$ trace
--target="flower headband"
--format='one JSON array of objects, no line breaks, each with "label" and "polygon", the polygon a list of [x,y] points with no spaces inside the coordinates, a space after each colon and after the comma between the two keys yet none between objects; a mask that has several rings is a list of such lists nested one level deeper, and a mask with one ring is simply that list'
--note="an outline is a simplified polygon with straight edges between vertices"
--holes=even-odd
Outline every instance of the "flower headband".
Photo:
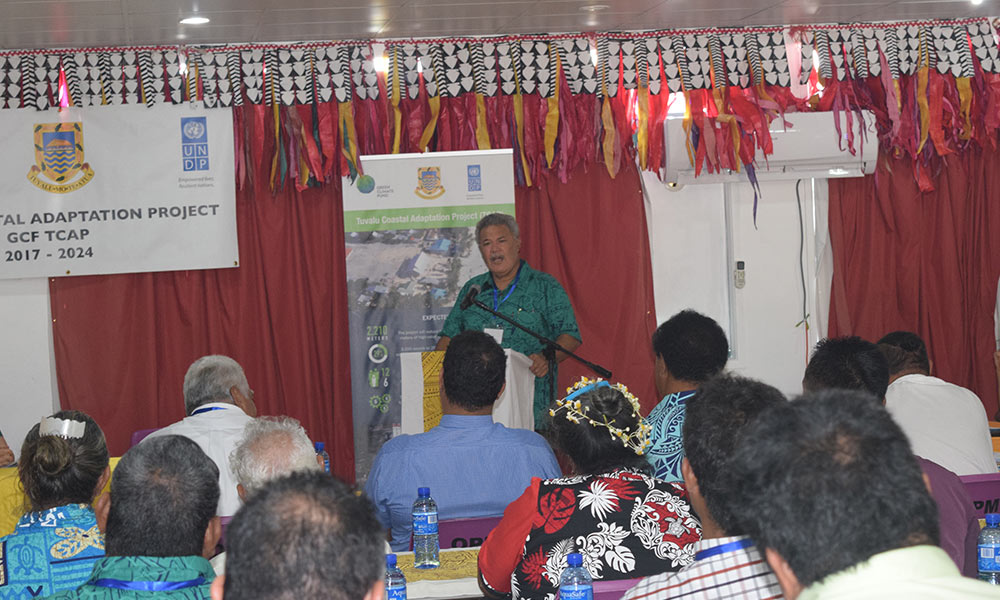
[{"label": "flower headband", "polygon": [[80,438],[84,437],[86,427],[86,423],[81,421],[63,419],[55,417],[46,417],[41,420],[39,427],[39,436],[57,436],[65,439]]},{"label": "flower headband", "polygon": [[[636,397],[628,391],[627,387],[620,383],[611,384],[603,379],[591,380],[584,377],[567,390],[568,395],[563,399],[555,400],[556,408],[549,409],[549,415],[554,417],[561,411],[565,411],[565,418],[570,422],[579,423],[581,419],[587,421],[591,426],[608,428],[612,438],[618,438],[624,446],[631,449],[638,455],[643,455],[650,444],[649,435],[651,431],[651,427],[645,423],[640,414],[640,406]],[[580,401],[575,399],[581,395],[604,387],[616,389],[628,400],[633,409],[632,416],[637,419],[638,424],[634,432],[630,427],[622,428],[613,425],[608,419],[606,415],[602,415],[602,421],[595,420],[588,415],[589,407],[583,407]]]}]

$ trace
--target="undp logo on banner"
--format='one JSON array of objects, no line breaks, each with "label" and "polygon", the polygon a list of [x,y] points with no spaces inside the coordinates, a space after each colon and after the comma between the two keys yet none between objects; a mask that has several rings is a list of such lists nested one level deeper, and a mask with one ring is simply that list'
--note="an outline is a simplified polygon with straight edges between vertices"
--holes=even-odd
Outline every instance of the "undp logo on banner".
[{"label": "undp logo on banner", "polygon": [[207,124],[206,117],[181,117],[183,171],[209,171],[209,155],[207,133]]}]

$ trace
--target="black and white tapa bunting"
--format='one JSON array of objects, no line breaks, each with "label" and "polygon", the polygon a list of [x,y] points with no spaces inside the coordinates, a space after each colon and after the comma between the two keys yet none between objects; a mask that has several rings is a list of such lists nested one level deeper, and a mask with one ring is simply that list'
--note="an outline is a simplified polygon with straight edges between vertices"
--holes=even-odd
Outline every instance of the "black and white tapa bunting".
[{"label": "black and white tapa bunting", "polygon": [[464,42],[457,43],[446,43],[441,45],[443,64],[443,79],[444,95],[448,97],[458,97],[464,94],[472,92],[476,89],[476,81],[474,75],[473,56],[470,48],[471,44]]},{"label": "black and white tapa bunting", "polygon": [[257,104],[262,103],[264,92],[264,79],[263,75],[264,59],[264,49],[254,49],[252,50],[246,50],[241,52],[241,59],[242,63],[241,68],[243,84],[243,88],[247,98],[252,104]]},{"label": "black and white tapa bunting", "polygon": [[574,94],[586,93],[593,94],[598,93],[598,82],[596,65],[593,64],[590,52],[590,42],[585,38],[577,38],[573,39],[561,40],[557,42],[563,61],[563,72],[570,90]]},{"label": "black and white tapa bunting", "polygon": [[22,90],[21,79],[22,78],[20,66],[22,59],[20,56],[10,56],[6,57],[0,57],[0,108],[21,108],[21,94]]}]

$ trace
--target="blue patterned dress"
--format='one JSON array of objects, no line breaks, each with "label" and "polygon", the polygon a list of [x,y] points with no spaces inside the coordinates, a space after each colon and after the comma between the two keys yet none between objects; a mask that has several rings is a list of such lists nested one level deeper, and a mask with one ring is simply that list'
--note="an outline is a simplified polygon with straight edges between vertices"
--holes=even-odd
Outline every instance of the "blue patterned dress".
[{"label": "blue patterned dress", "polygon": [[73,589],[87,581],[91,574],[94,563],[105,555],[104,536],[99,531],[93,509],[88,504],[72,504],[26,514],[20,519],[13,533],[0,539],[0,600],[16,600],[46,596],[62,590]]},{"label": "blue patterned dress", "polygon": [[652,427],[651,438],[652,445],[646,452],[647,459],[653,467],[655,477],[668,482],[682,482],[681,463],[684,455],[682,431],[686,413],[686,404],[695,392],[690,390],[666,395],[650,413],[645,422]]}]

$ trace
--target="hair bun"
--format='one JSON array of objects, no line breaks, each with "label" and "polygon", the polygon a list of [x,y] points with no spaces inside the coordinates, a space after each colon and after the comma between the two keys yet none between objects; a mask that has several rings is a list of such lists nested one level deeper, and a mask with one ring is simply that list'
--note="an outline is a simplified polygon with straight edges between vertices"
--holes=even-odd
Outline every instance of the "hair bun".
[{"label": "hair bun", "polygon": [[68,441],[58,436],[43,436],[38,439],[34,459],[34,463],[39,473],[49,477],[55,477],[70,467],[73,459],[73,451]]}]

